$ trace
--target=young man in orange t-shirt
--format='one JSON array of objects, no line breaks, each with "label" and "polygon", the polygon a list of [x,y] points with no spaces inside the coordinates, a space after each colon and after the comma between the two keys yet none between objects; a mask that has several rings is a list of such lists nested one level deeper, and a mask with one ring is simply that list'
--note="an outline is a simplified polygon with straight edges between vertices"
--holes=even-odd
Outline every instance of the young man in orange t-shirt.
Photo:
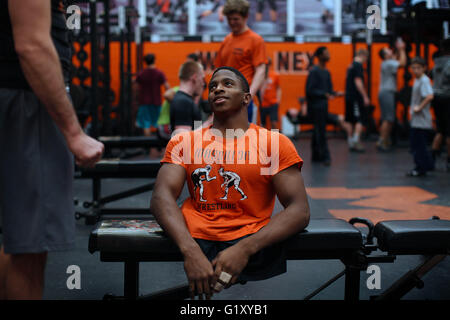
[{"label": "young man in orange t-shirt", "polygon": [[266,125],[266,119],[269,115],[271,124],[271,129],[278,129],[278,114],[279,104],[281,101],[281,96],[282,92],[280,87],[279,74],[273,70],[270,69],[271,63],[271,59],[267,59],[269,60],[267,67],[265,79],[261,90],[262,102],[260,112],[261,126],[268,128]]},{"label": "young man in orange t-shirt", "polygon": [[[227,0],[223,9],[223,13],[227,18],[231,33],[226,36],[219,49],[214,63],[215,67],[229,66],[239,70],[244,76],[250,84],[250,93],[252,98],[254,98],[264,82],[266,64],[267,62],[266,50],[263,38],[248,27],[247,23],[249,15],[249,3],[245,0]],[[248,109],[248,116],[249,122],[255,122],[257,112],[252,99]]]},{"label": "young man in orange t-shirt", "polygon": [[[150,209],[162,227],[178,246],[184,257],[184,264],[192,298],[196,295],[210,297],[213,293],[239,281],[262,280],[285,272],[286,262],[283,253],[282,241],[304,229],[309,221],[309,208],[304,184],[300,170],[303,162],[292,143],[286,136],[249,123],[246,109],[251,99],[248,82],[237,69],[223,67],[215,71],[210,82],[208,99],[214,114],[213,124],[208,127],[178,134],[169,141],[153,192]],[[186,181],[190,195],[179,209],[176,201]],[[276,195],[284,207],[282,211],[272,217]]]}]

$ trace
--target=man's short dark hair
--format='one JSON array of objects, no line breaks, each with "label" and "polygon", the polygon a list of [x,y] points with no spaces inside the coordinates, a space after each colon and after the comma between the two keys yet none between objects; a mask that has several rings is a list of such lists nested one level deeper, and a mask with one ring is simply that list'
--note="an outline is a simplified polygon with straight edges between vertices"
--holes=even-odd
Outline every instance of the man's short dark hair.
[{"label": "man's short dark hair", "polygon": [[189,55],[188,53],[187,58],[192,60],[196,62],[199,62],[199,56],[197,54],[193,53],[190,54]]},{"label": "man's short dark hair", "polygon": [[324,52],[326,49],[327,51],[327,47],[323,46],[322,46],[318,48],[317,48],[314,54],[314,56],[319,58]]},{"label": "man's short dark hair", "polygon": [[380,49],[378,53],[381,59],[384,60],[385,58],[385,54],[386,56],[385,51],[385,49],[383,48],[381,49]]},{"label": "man's short dark hair", "polygon": [[358,51],[357,49],[356,56],[362,57],[363,56],[368,57],[369,55],[369,51],[366,49],[359,49]]},{"label": "man's short dark hair", "polygon": [[212,79],[217,72],[221,70],[228,70],[232,72],[237,76],[241,83],[241,87],[242,89],[245,93],[249,93],[250,91],[249,84],[247,80],[241,72],[234,68],[226,66],[224,66],[216,69],[213,73],[211,79]]},{"label": "man's short dark hair", "polygon": [[150,53],[151,54],[147,54],[144,58],[144,62],[145,61],[147,65],[151,65],[154,64],[155,60],[155,55]]},{"label": "man's short dark hair", "polygon": [[411,60],[410,65],[417,64],[421,65],[422,67],[426,67],[426,63],[424,59],[420,57],[416,56],[418,57],[415,57]]}]

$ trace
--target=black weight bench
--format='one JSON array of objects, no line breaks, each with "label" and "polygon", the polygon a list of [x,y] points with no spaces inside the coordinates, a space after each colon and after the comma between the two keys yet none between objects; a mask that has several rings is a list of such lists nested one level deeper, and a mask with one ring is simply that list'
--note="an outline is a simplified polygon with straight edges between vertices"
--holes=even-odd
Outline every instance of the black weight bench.
[{"label": "black weight bench", "polygon": [[[360,279],[360,271],[366,270],[370,263],[381,262],[394,262],[396,254],[432,254],[432,264],[427,265],[426,271],[443,259],[450,251],[450,221],[443,220],[411,221],[396,221],[380,222],[375,226],[368,220],[356,218],[348,222],[338,219],[312,219],[305,230],[286,241],[287,255],[288,260],[299,260],[338,259],[345,265],[346,269],[304,299],[309,299],[341,277],[345,275],[345,287],[344,300],[355,301],[359,299]],[[124,262],[124,299],[180,299],[188,298],[188,286],[184,285],[145,296],[139,296],[139,262],[183,261],[178,249],[171,239],[165,236],[163,231],[154,220],[125,220],[107,220],[99,222],[90,235],[89,244],[89,253],[100,252],[100,260],[106,262]],[[378,298],[392,299],[401,297],[418,284],[416,279],[424,274],[415,270],[401,279],[400,283],[395,286],[394,294],[382,295]],[[369,230],[367,235],[354,226],[355,223],[364,223]],[[383,255],[372,254],[378,249],[385,251]],[[379,246],[373,243],[374,236],[379,242]]]},{"label": "black weight bench", "polygon": [[154,136],[146,137],[148,136],[100,136],[99,141],[103,143],[106,149],[111,148],[143,148],[160,147],[164,147],[167,145],[167,141]]},{"label": "black weight bench", "polygon": [[80,179],[92,179],[92,201],[87,201],[83,202],[83,207],[90,210],[83,212],[76,212],[76,218],[80,220],[81,216],[86,218],[86,224],[94,224],[103,216],[109,215],[145,214],[149,215],[149,209],[139,209],[135,208],[131,209],[110,209],[102,208],[105,204],[149,191],[153,190],[154,182],[147,183],[147,184],[105,197],[101,198],[102,179],[113,178],[113,179],[126,178],[155,179],[160,168],[160,160],[141,160],[137,161],[125,160],[102,160],[96,164],[94,168],[78,168],[75,173],[75,178]]},{"label": "black weight bench", "polygon": [[144,153],[146,151],[143,149],[156,148],[163,148],[167,146],[168,141],[155,136],[149,136],[151,137],[143,136],[99,136],[99,141],[103,143],[105,147],[105,154],[110,155],[107,157],[114,157],[113,149],[120,149],[120,152],[118,156],[121,159],[125,159],[139,155]]}]

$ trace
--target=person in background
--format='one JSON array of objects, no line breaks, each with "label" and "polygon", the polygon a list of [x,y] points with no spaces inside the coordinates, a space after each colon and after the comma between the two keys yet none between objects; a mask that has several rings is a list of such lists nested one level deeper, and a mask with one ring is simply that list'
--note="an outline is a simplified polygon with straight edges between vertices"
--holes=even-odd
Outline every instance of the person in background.
[{"label": "person in background", "polygon": [[164,86],[166,90],[170,89],[170,86],[166,79],[165,74],[155,66],[155,54],[147,54],[144,58],[147,67],[137,75],[135,82],[137,83],[138,87],[137,93],[139,106],[136,121],[137,126],[143,129],[145,136],[150,136],[152,132],[152,128],[157,128],[157,121],[159,117],[162,102],[161,99],[161,86]]},{"label": "person in background", "polygon": [[[227,0],[224,6],[223,13],[226,16],[231,33],[226,36],[218,50],[214,64],[216,68],[224,66],[232,67],[238,70],[243,74],[250,84],[250,93],[254,100],[264,81],[267,59],[265,44],[263,38],[248,27],[248,21],[250,5],[247,0]],[[257,111],[255,105],[252,100],[248,108],[248,117],[250,122],[256,122],[256,117]]]},{"label": "person in background", "polygon": [[367,49],[359,49],[357,52],[353,62],[347,69],[345,98],[346,110],[345,121],[351,124],[351,134],[348,138],[348,143],[350,151],[362,152],[366,151],[360,140],[365,126],[367,125],[368,115],[368,107],[370,106],[370,102],[364,83],[364,72],[363,65],[367,60],[369,55]]},{"label": "person in background", "polygon": [[194,121],[201,121],[201,116],[199,108],[197,104],[195,104],[194,99],[202,94],[205,85],[204,78],[204,71],[202,65],[193,61],[188,61],[183,63],[179,70],[179,77],[180,83],[179,88],[170,104],[170,120],[172,135],[176,131],[187,130],[189,131],[194,129]]},{"label": "person in background", "polygon": [[433,91],[430,80],[425,74],[426,66],[425,60],[419,57],[416,57],[411,60],[411,69],[415,78],[412,90],[410,109],[410,114],[411,118],[410,123],[410,149],[414,159],[415,167],[406,174],[412,177],[424,176],[429,171],[434,169],[434,162],[431,153],[428,149],[427,144],[427,139],[433,127],[432,124],[432,118],[430,110],[430,103],[433,99]]},{"label": "person in background", "polygon": [[[158,138],[169,141],[172,133],[170,123],[170,104],[179,88],[179,86],[174,86],[164,92],[164,100],[161,109],[159,117],[157,122],[158,128]],[[190,61],[199,62],[200,60],[199,56],[195,53],[191,53],[186,56],[186,61]],[[199,96],[193,101],[197,104],[201,97]]]},{"label": "person in background", "polygon": [[268,115],[270,119],[270,125],[271,129],[279,129],[278,124],[278,115],[279,105],[281,101],[282,93],[281,89],[280,84],[279,74],[271,68],[272,62],[270,58],[268,58],[268,62],[266,72],[265,80],[261,90],[262,102],[260,110],[260,114],[261,126],[268,128],[266,125],[267,117]]},{"label": "person in background", "polygon": [[265,3],[267,2],[270,8],[270,18],[272,22],[276,22],[277,20],[277,7],[276,0],[257,0],[257,11],[255,15],[255,21],[262,21],[264,8],[265,8]]},{"label": "person in background", "polygon": [[383,48],[379,51],[379,55],[383,61],[381,65],[381,70],[380,85],[378,97],[381,111],[381,118],[382,122],[380,128],[380,137],[376,144],[377,148],[381,151],[389,151],[391,147],[390,137],[396,116],[396,100],[395,96],[397,89],[397,74],[398,68],[406,67],[407,60],[404,42],[399,38],[396,43],[397,55],[389,48]]},{"label": "person in background", "polygon": [[311,145],[312,151],[312,162],[321,162],[328,167],[331,163],[331,159],[326,136],[326,125],[330,117],[328,111],[328,100],[333,98],[336,96],[342,96],[343,92],[334,92],[330,73],[326,67],[326,65],[330,59],[330,55],[329,50],[323,46],[316,49],[314,55],[318,60],[318,64],[312,67],[308,75],[305,88],[308,110],[309,115],[314,125],[313,134]]}]

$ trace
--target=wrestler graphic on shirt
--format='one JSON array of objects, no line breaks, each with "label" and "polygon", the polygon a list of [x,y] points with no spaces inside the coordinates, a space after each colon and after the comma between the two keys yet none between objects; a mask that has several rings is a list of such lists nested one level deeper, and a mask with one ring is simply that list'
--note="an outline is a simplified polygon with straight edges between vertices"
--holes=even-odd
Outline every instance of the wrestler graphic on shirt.
[{"label": "wrestler graphic on shirt", "polygon": [[202,181],[206,181],[208,182],[213,180],[217,178],[215,177],[209,177],[209,174],[212,168],[211,165],[207,165],[203,168],[198,168],[192,172],[191,177],[192,180],[194,185],[194,194],[196,194],[197,187],[198,188],[200,188],[200,201],[205,202],[208,200],[203,199],[203,193],[204,189]]},{"label": "wrestler graphic on shirt", "polygon": [[244,193],[239,187],[241,179],[239,175],[233,172],[229,171],[224,171],[224,170],[223,166],[219,169],[219,173],[224,179],[224,181],[221,186],[223,188],[225,185],[225,195],[221,198],[219,199],[226,200],[227,200],[228,192],[230,187],[234,185],[234,187],[242,196],[243,197],[239,200],[243,200],[247,199],[247,197]]}]

